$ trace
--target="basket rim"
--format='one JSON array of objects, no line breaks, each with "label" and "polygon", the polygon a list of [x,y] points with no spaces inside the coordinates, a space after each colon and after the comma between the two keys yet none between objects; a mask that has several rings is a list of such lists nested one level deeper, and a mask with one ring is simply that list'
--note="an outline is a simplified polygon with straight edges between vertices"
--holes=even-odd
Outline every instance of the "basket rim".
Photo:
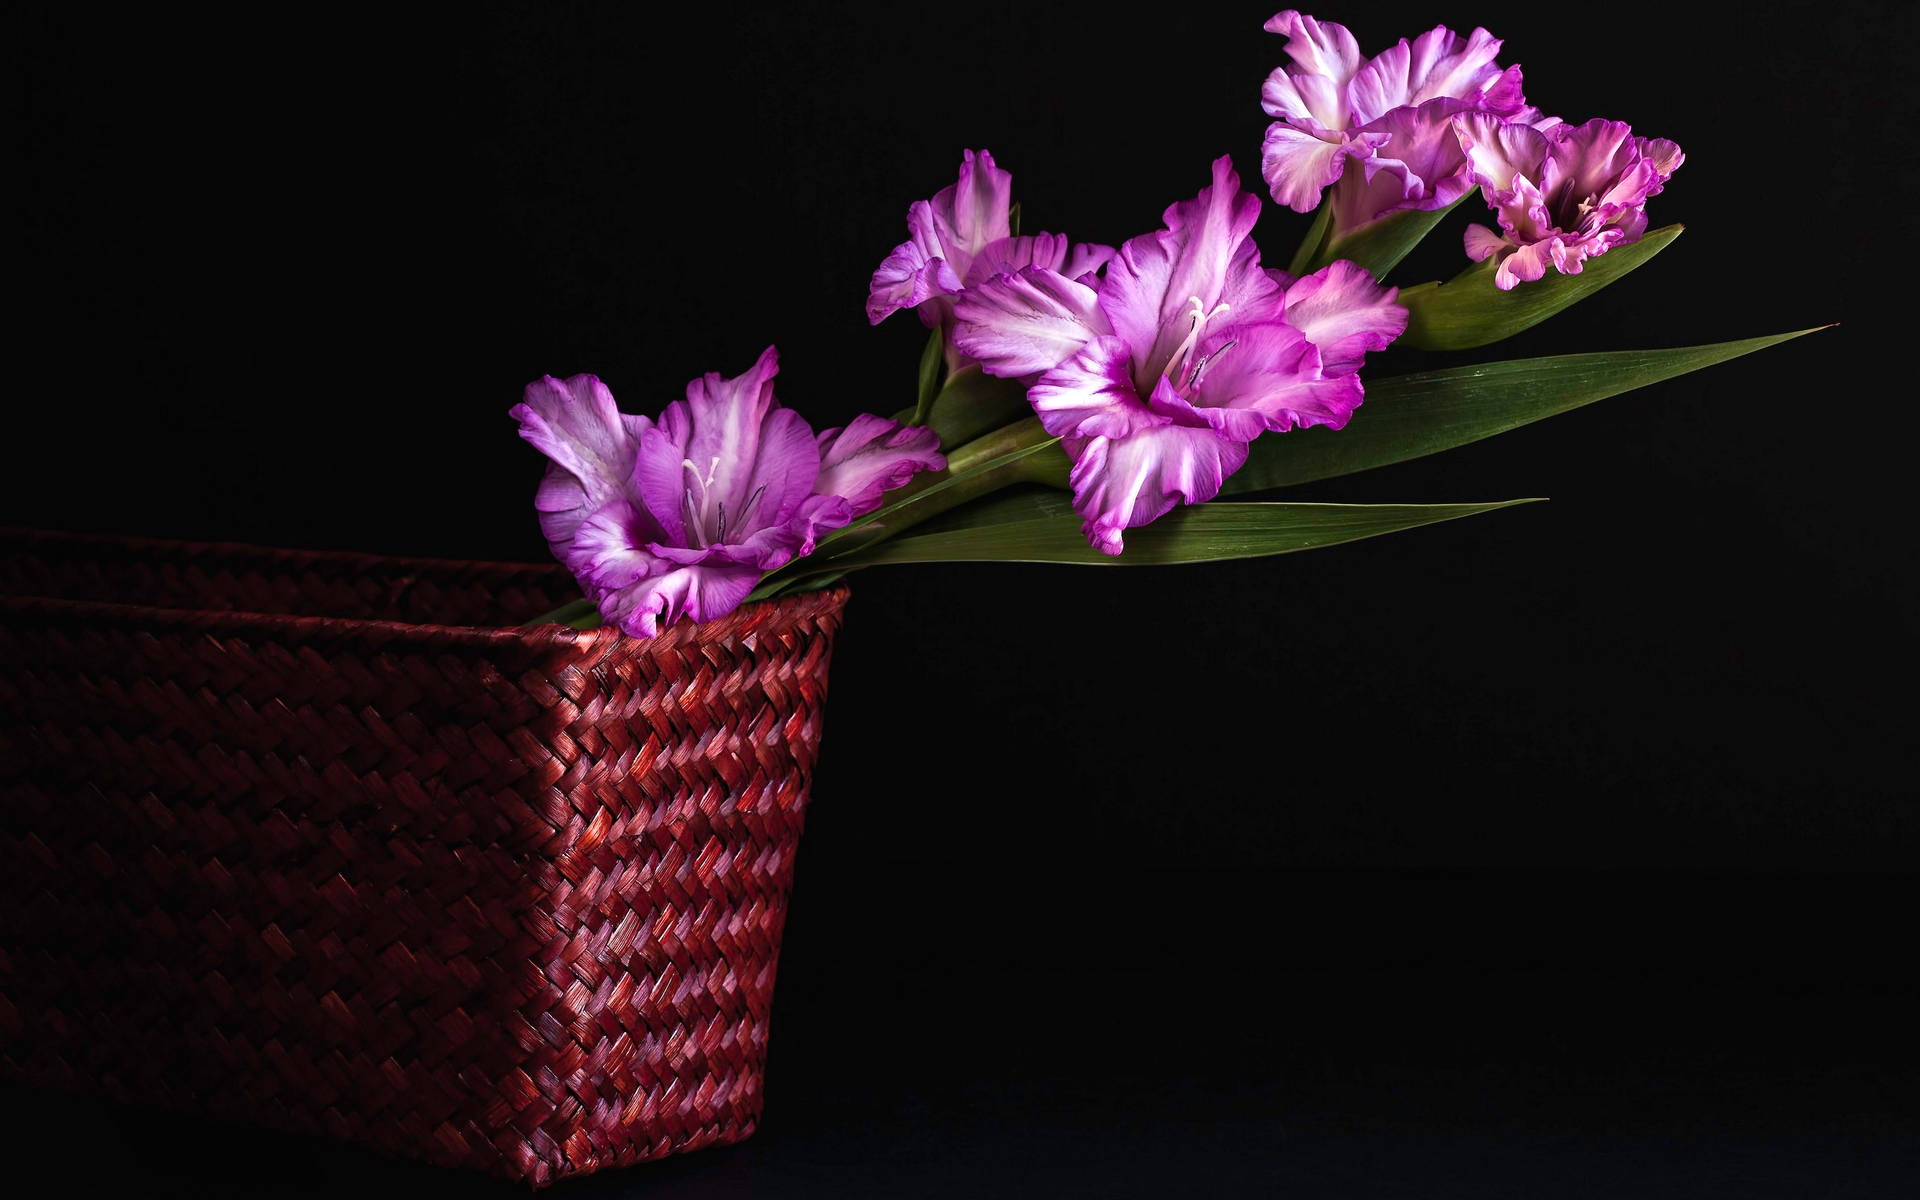
[{"label": "basket rim", "polygon": [[[626,638],[616,627],[580,631],[559,624],[501,626],[420,622],[262,612],[236,609],[196,609],[0,593],[0,615],[83,620],[90,624],[210,634],[258,634],[310,638],[489,647],[512,645],[585,651]],[[0,526],[0,552],[37,546],[97,547],[132,553],[134,558],[194,555],[297,569],[325,566],[390,571],[397,569],[503,578],[567,574],[560,564],[380,555],[354,551],[306,550],[230,542],[210,542],[41,530]],[[841,608],[852,593],[844,581],[829,588],[749,603],[719,618],[698,624],[683,620],[651,638],[631,639],[661,649],[728,638],[739,633],[788,624]]]},{"label": "basket rim", "polygon": [[42,546],[103,547],[139,558],[193,554],[240,561],[253,561],[298,566],[328,563],[361,566],[508,575],[563,575],[566,569],[556,561],[525,562],[379,554],[374,552],[268,546],[255,543],[193,539],[179,539],[85,531],[64,531],[0,524],[0,550]]}]

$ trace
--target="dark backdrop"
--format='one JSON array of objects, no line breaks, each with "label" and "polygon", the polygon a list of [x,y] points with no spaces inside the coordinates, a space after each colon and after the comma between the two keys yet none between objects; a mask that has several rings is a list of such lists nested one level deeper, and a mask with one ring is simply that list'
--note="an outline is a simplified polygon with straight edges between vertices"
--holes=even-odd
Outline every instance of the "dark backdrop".
[{"label": "dark backdrop", "polygon": [[[1329,8],[1371,51],[1437,21],[1493,28],[1547,111],[1623,118],[1690,155],[1651,215],[1690,228],[1657,265],[1483,357],[1690,344],[1841,321],[1840,329],[1445,455],[1299,490],[1300,498],[1409,502],[1547,495],[1553,502],[1310,555],[1165,571],[933,565],[863,575],[837,655],[830,726],[783,964],[768,1121],[755,1142],[587,1185],[682,1194],[1161,1193],[1200,1173],[1222,1194],[1789,1194],[1892,1180],[1912,1166],[1915,1090],[1907,981],[1920,816],[1913,797],[1911,401],[1886,349],[1905,313],[1875,283],[1911,262],[1914,20],[1891,5],[1770,5],[1723,13],[1490,3]],[[988,146],[1012,172],[1028,225],[1118,244],[1200,187],[1222,151],[1257,188],[1261,80],[1282,55],[1260,5],[482,7],[451,17],[305,8],[237,18],[39,12],[18,24],[23,153],[13,179],[14,378],[0,516],[9,524],[461,557],[542,558],[530,502],[540,466],[504,414],[535,375],[597,372],[630,410],[656,412],[702,370],[740,371],[769,340],[782,347],[781,397],[819,426],[906,403],[923,333],[909,315],[869,330],[864,285],[916,200],[951,182],[961,147]],[[86,1109],[86,1153],[148,1183],[201,1187],[174,1142],[145,1132]],[[255,1165],[323,1188],[422,1176],[272,1140]],[[1404,283],[1457,269],[1460,213],[1397,276]],[[1256,236],[1283,263],[1306,220],[1269,204]],[[1377,377],[1428,364],[1404,352],[1368,364]]]}]

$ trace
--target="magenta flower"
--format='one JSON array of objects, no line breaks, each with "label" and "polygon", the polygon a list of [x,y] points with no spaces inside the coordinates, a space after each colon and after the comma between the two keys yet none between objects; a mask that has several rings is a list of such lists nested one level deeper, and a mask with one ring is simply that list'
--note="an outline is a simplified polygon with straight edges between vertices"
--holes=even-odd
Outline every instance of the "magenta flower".
[{"label": "magenta flower", "polygon": [[1459,138],[1484,197],[1495,210],[1500,230],[1477,225],[1467,229],[1464,247],[1473,261],[1496,259],[1495,285],[1503,291],[1543,277],[1549,262],[1563,274],[1580,274],[1584,260],[1638,240],[1646,229],[1645,201],[1660,192],[1685,155],[1671,140],[1635,137],[1626,123],[1596,119],[1576,127],[1552,120],[1535,126],[1503,122],[1483,115],[1468,114],[1455,118]]},{"label": "magenta flower", "polygon": [[1070,243],[1063,234],[1011,235],[1011,176],[996,166],[989,151],[965,151],[956,184],[940,191],[931,200],[915,202],[908,210],[909,240],[895,248],[873,275],[866,311],[873,325],[902,308],[914,307],[926,327],[951,326],[954,296],[1001,273],[1036,267],[1078,278],[1094,273],[1114,254],[1109,246]]},{"label": "magenta flower", "polygon": [[1123,551],[1123,530],[1156,520],[1179,502],[1202,504],[1244,462],[1253,437],[1308,425],[1343,426],[1364,395],[1357,372],[1366,352],[1383,348],[1404,329],[1408,313],[1363,270],[1343,261],[1301,280],[1263,269],[1249,235],[1261,205],[1257,196],[1242,192],[1228,157],[1213,163],[1213,183],[1194,199],[1167,208],[1164,230],[1125,242],[1097,286],[1039,266],[997,276],[956,299],[956,343],[992,376],[1038,378],[1027,394],[1043,425],[1069,451],[1075,508],[1090,544],[1110,555]]},{"label": "magenta flower", "polygon": [[1513,119],[1526,117],[1519,66],[1501,67],[1495,60],[1502,43],[1479,27],[1464,39],[1442,25],[1366,60],[1347,28],[1287,10],[1267,21],[1265,29],[1288,36],[1290,63],[1274,70],[1263,87],[1262,106],[1275,119],[1264,139],[1262,173],[1275,201],[1302,213],[1313,211],[1330,185],[1334,236],[1341,236],[1397,211],[1441,209],[1455,202],[1474,185],[1449,119],[1460,112],[1487,112]]},{"label": "magenta flower", "polygon": [[944,468],[934,432],[863,414],[846,427],[815,435],[798,414],[779,405],[773,394],[777,352],[770,346],[749,371],[730,381],[713,372],[689,383],[685,400],[671,403],[658,420],[619,412],[608,389],[591,374],[533,382],[510,414],[520,423],[520,435],[552,460],[535,498],[541,524],[554,555],[573,573],[606,622],[633,636],[650,636],[684,616],[703,622],[736,609],[763,574],[813,550],[817,537],[877,508],[884,492],[905,483],[916,471]]}]

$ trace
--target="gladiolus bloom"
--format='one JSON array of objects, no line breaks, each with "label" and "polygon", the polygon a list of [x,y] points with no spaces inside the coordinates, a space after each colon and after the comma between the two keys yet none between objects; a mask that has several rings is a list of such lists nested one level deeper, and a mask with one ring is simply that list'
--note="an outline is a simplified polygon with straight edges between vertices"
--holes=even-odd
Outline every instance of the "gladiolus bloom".
[{"label": "gladiolus bloom", "polygon": [[1580,274],[1584,260],[1638,240],[1647,228],[1646,199],[1659,193],[1685,156],[1671,140],[1635,137],[1626,123],[1597,119],[1576,127],[1553,121],[1536,126],[1503,122],[1477,113],[1455,118],[1459,137],[1483,194],[1496,213],[1500,231],[1477,225],[1466,230],[1465,249],[1472,260],[1496,259],[1495,285],[1502,290],[1543,277],[1549,262],[1563,274]]},{"label": "gladiolus bloom", "polygon": [[684,616],[704,622],[738,608],[763,574],[813,550],[816,538],[878,508],[883,492],[904,484],[915,472],[945,467],[934,431],[867,415],[816,436],[799,414],[780,406],[772,394],[778,356],[770,346],[749,371],[731,380],[712,372],[688,384],[685,400],[673,402],[657,420],[619,412],[610,391],[593,375],[535,381],[512,411],[522,437],[552,460],[535,499],[543,530],[556,557],[571,570],[606,622],[633,636],[650,636]]},{"label": "gladiolus bloom", "polygon": [[[910,206],[908,216],[909,240],[897,246],[873,274],[866,311],[874,325],[901,308],[914,307],[926,327],[951,327],[954,296],[1002,273],[1034,267],[1055,271],[1076,279],[1091,275],[1113,256],[1112,247],[1092,244],[1071,244],[1065,235],[1043,233],[1014,236],[1011,230],[1011,176],[996,166],[989,151],[965,151],[956,184]],[[949,367],[965,365],[950,356]]]},{"label": "gladiolus bloom", "polygon": [[1465,38],[1440,25],[1410,42],[1404,39],[1371,59],[1363,57],[1353,36],[1343,26],[1287,10],[1267,21],[1266,30],[1287,36],[1290,62],[1273,71],[1262,90],[1263,108],[1277,119],[1268,129],[1263,150],[1263,175],[1275,201],[1302,213],[1313,211],[1330,186],[1334,236],[1341,236],[1397,211],[1442,209],[1456,201],[1474,185],[1450,121],[1461,112],[1487,112],[1510,120],[1527,118],[1519,66],[1501,67],[1495,60],[1503,43],[1478,27]]},{"label": "gladiolus bloom", "polygon": [[1166,229],[1125,242],[1097,286],[1042,267],[1004,274],[967,291],[956,300],[956,342],[989,374],[1011,378],[1038,377],[1027,395],[1047,432],[1060,437],[1072,461],[1073,500],[1090,544],[1108,555],[1123,551],[1123,530],[1153,521],[1179,503],[1202,504],[1245,459],[1252,438],[1307,425],[1343,426],[1364,395],[1357,372],[1367,351],[1381,349],[1404,329],[1408,313],[1362,269],[1342,261],[1299,281],[1261,267],[1250,233],[1260,207],[1259,197],[1242,191],[1228,158],[1213,163],[1213,185],[1164,212]]}]

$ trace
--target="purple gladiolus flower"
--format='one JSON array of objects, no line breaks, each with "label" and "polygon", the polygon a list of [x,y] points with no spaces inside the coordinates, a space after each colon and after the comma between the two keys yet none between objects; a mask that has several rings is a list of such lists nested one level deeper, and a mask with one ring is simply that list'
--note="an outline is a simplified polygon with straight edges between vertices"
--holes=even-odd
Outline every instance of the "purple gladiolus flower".
[{"label": "purple gladiolus flower", "polygon": [[957,183],[940,191],[931,200],[915,202],[908,210],[909,240],[895,248],[873,275],[866,310],[874,325],[901,308],[914,307],[926,327],[951,326],[954,296],[1001,273],[1037,266],[1078,279],[1096,272],[1114,254],[1110,246],[1070,243],[1064,235],[1045,233],[1015,236],[1011,232],[1011,176],[996,166],[989,151],[965,151]]},{"label": "purple gladiolus flower", "polygon": [[685,400],[673,402],[657,420],[619,412],[610,391],[591,374],[533,382],[510,414],[520,423],[520,435],[552,460],[535,498],[542,528],[556,557],[571,570],[607,622],[634,636],[650,636],[684,616],[703,622],[736,609],[763,574],[813,550],[817,536],[878,508],[883,492],[902,485],[917,471],[944,468],[934,431],[867,415],[816,437],[804,420],[773,397],[777,352],[770,346],[749,371],[731,380],[712,373],[689,383]]},{"label": "purple gladiolus flower", "polygon": [[1313,211],[1330,185],[1334,236],[1344,235],[1396,211],[1441,209],[1455,202],[1474,185],[1449,119],[1461,112],[1487,112],[1511,119],[1527,119],[1519,66],[1502,67],[1494,61],[1503,43],[1479,27],[1464,39],[1442,25],[1366,60],[1346,27],[1287,10],[1266,22],[1267,31],[1287,35],[1290,63],[1274,70],[1262,90],[1263,108],[1277,120],[1269,127],[1263,149],[1263,174],[1275,201],[1302,213]]},{"label": "purple gladiolus flower", "polygon": [[984,282],[956,298],[956,342],[990,374],[1009,378],[1038,377],[1027,395],[1048,433],[1061,437],[1071,459],[1074,502],[1090,544],[1110,555],[1123,551],[1123,530],[1153,521],[1182,501],[1193,505],[1213,498],[1259,434],[1310,425],[1343,426],[1364,396],[1357,372],[1367,351],[1381,349],[1404,330],[1408,313],[1361,268],[1343,261],[1299,280],[1262,268],[1249,235],[1261,205],[1258,197],[1241,191],[1228,157],[1213,163],[1213,185],[1164,212],[1166,229],[1124,243],[1098,287],[1050,269],[1031,267]]},{"label": "purple gladiolus flower", "polygon": [[1500,229],[1470,225],[1465,236],[1466,252],[1475,261],[1496,258],[1495,285],[1503,291],[1543,277],[1549,262],[1563,274],[1580,274],[1585,259],[1638,240],[1646,229],[1645,201],[1660,192],[1685,155],[1671,140],[1635,137],[1626,123],[1595,119],[1577,127],[1554,121],[1534,125],[1507,123],[1483,115],[1468,114],[1455,118],[1458,135],[1484,197],[1495,210]]}]

